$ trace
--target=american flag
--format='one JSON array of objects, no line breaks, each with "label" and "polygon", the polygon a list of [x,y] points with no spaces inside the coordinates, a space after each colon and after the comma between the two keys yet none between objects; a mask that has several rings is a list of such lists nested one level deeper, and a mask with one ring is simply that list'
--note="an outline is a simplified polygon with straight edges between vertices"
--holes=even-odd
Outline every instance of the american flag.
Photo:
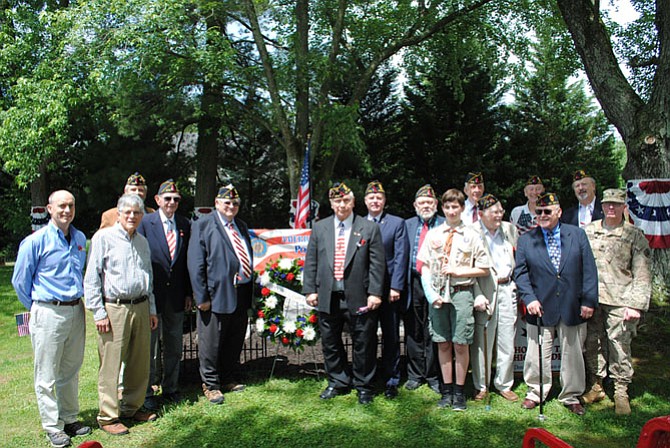
[{"label": "american flag", "polygon": [[18,332],[19,336],[25,336],[30,334],[29,330],[29,326],[30,312],[23,312],[15,315],[16,319]]},{"label": "american flag", "polygon": [[670,248],[670,179],[635,179],[627,181],[627,202],[633,223],[643,231],[649,242],[651,249],[665,249]]},{"label": "american flag", "polygon": [[310,180],[309,157],[311,142],[308,142],[307,148],[305,153],[303,167],[302,165],[300,184],[298,193],[294,223],[294,229],[299,229],[308,228],[307,223],[310,216],[310,205],[311,201],[310,194]]}]

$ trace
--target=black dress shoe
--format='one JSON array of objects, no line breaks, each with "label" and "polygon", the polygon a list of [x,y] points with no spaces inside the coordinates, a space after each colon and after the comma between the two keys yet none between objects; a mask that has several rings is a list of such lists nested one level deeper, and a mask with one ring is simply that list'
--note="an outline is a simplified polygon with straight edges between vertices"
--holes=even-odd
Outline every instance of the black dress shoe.
[{"label": "black dress shoe", "polygon": [[372,392],[360,391],[358,393],[358,400],[359,404],[366,405],[372,403],[374,395]]},{"label": "black dress shoe", "polygon": [[348,388],[337,388],[329,386],[320,394],[320,398],[325,400],[334,398],[341,395],[346,395],[350,393],[350,389]]},{"label": "black dress shoe", "polygon": [[397,397],[398,395],[398,387],[394,385],[390,385],[392,386],[387,386],[384,393],[385,397],[389,399],[393,399]]},{"label": "black dress shoe", "polygon": [[412,391],[418,389],[422,384],[422,382],[418,380],[414,380],[410,379],[405,384],[405,388],[408,390]]}]

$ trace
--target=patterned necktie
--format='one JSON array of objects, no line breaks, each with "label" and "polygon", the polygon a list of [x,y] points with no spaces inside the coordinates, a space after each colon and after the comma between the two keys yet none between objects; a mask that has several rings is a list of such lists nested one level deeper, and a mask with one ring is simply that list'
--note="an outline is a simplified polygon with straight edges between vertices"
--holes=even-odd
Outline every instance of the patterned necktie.
[{"label": "patterned necktie", "polygon": [[[415,256],[415,258],[418,254],[424,241],[425,237],[428,232],[429,228],[428,221],[424,221],[421,230],[418,243],[416,247]],[[419,260],[416,260],[416,269],[419,274],[421,274],[421,270],[424,263]]]},{"label": "patterned necktie", "polygon": [[473,223],[478,221],[478,210],[476,206],[474,207],[473,208],[473,216],[472,221]]},{"label": "patterned necktie", "polygon": [[547,238],[548,252],[552,263],[558,273],[560,264],[561,252],[560,246],[554,235],[548,233]]},{"label": "patterned necktie", "polygon": [[243,273],[245,278],[251,278],[251,273],[252,273],[250,261],[246,250],[238,233],[235,228],[232,224],[230,221],[227,225],[233,238],[233,242],[234,248],[238,258],[241,263]]},{"label": "patterned necktie", "polygon": [[334,262],[334,278],[338,281],[343,279],[345,257],[346,253],[345,248],[345,242],[344,223],[340,223],[338,227],[339,228],[338,235],[336,242]]},{"label": "patterned necktie", "polygon": [[168,230],[166,236],[171,260],[174,260],[176,251],[176,237],[172,221],[168,219],[167,224]]}]

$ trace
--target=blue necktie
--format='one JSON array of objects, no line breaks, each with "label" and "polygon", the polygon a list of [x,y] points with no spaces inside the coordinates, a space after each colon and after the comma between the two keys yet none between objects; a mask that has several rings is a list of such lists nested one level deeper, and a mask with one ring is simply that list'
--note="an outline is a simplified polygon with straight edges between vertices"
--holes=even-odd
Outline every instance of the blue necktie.
[{"label": "blue necktie", "polygon": [[556,239],[552,234],[548,234],[547,237],[548,251],[551,261],[557,272],[558,272],[560,264],[561,252],[560,245]]}]

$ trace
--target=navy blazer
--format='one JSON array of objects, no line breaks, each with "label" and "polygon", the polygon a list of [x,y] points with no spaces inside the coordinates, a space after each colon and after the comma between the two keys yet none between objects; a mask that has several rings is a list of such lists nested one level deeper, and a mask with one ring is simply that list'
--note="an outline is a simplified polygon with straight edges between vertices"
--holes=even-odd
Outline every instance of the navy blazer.
[{"label": "navy blazer", "polygon": [[[188,253],[188,268],[190,275],[194,299],[197,306],[211,300],[211,311],[220,314],[231,314],[236,310],[238,303],[238,296],[236,287],[240,264],[232,244],[215,209],[213,212],[201,218],[193,223],[191,240]],[[246,244],[250,257],[254,257],[247,225],[241,220],[235,217],[234,222],[240,231],[240,235]],[[239,297],[247,302],[243,306],[250,306],[251,297]],[[249,259],[253,267],[253,258]]]},{"label": "navy blazer", "polygon": [[153,291],[155,296],[157,311],[160,315],[165,306],[174,311],[184,311],[186,297],[191,295],[191,286],[187,266],[187,257],[190,235],[190,222],[185,218],[176,214],[174,218],[176,226],[176,248],[174,261],[171,259],[164,229],[160,214],[157,210],[156,212],[145,215],[137,230],[141,234],[147,238],[151,252],[151,258],[153,273]]},{"label": "navy blazer", "polygon": [[[406,231],[409,244],[408,249],[407,278],[408,282],[411,281],[411,273],[415,270],[415,266],[412,266],[412,254],[414,250],[416,242],[416,234],[418,227],[422,225],[422,221],[418,216],[414,216],[405,220]],[[411,285],[408,285],[407,290],[407,300],[405,304],[405,309],[407,310],[413,299],[413,294]],[[436,220],[433,228],[438,226],[444,222],[445,218],[439,215],[436,215]]]},{"label": "navy blazer", "polygon": [[[575,226],[579,226],[579,204],[575,206],[563,211],[560,221],[564,223],[570,224]],[[602,204],[599,198],[595,199],[593,214],[592,218],[592,222],[604,218],[604,214],[602,208]]]},{"label": "navy blazer", "polygon": [[401,292],[406,289],[407,271],[406,267],[408,263],[409,251],[409,242],[403,218],[391,214],[383,213],[378,224],[380,228],[386,261],[386,270],[384,284],[384,300],[389,294],[391,288]]},{"label": "navy blazer", "polygon": [[[560,230],[561,250],[561,262],[557,273],[549,257],[542,230],[539,226],[519,237],[516,256],[516,266],[514,274],[519,296],[526,305],[538,299],[543,307],[542,325],[547,326],[556,326],[561,320],[565,325],[572,326],[586,322],[580,316],[581,306],[596,308],[598,304],[598,275],[594,257],[585,232],[580,228],[567,224],[561,224]],[[527,315],[526,320],[535,326],[537,321],[535,316]]]},{"label": "navy blazer", "polygon": [[[382,297],[385,266],[384,250],[380,230],[378,225],[360,216],[354,215],[350,236],[346,252],[344,271],[344,294],[350,312],[354,313],[361,307],[367,306],[367,296],[372,295]],[[316,222],[312,231],[308,245],[303,273],[303,294],[318,293],[318,308],[320,312],[331,313],[331,299],[334,276],[335,235],[333,215]]]}]

